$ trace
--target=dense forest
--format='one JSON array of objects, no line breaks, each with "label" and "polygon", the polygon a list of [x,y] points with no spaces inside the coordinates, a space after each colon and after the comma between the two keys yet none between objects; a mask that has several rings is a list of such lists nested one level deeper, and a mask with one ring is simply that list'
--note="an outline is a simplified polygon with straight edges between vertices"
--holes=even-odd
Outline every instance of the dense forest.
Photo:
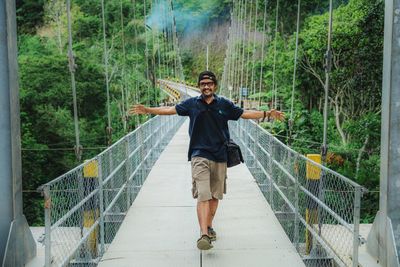
[{"label": "dense forest", "polygon": [[[362,222],[372,222],[378,207],[379,191],[380,149],[381,91],[383,52],[384,2],[372,0],[351,0],[349,1],[334,1],[332,45],[332,67],[330,75],[328,130],[328,154],[327,163],[329,167],[365,186],[369,191],[362,200]],[[324,65],[328,31],[328,1],[303,1],[300,24],[297,76],[294,94],[294,114],[290,114],[296,23],[296,5],[290,1],[281,3],[281,17],[278,21],[277,34],[272,30],[270,39],[276,39],[276,76],[278,107],[287,112],[288,117],[293,116],[293,132],[291,146],[301,153],[320,153],[323,135],[323,104],[325,80]],[[263,80],[268,88],[272,81],[274,47],[270,45],[262,62],[266,70]],[[288,122],[265,126],[288,143]],[[272,96],[266,92],[265,99],[268,103]],[[271,29],[275,29],[275,21],[271,21]]]},{"label": "dense forest", "polygon": [[[104,0],[104,20],[102,16],[101,0],[73,0],[71,7],[73,51],[74,58],[78,117],[83,160],[93,156],[147,119],[146,115],[139,118],[126,116],[127,107],[136,102],[156,106],[166,97],[157,87],[157,78],[167,77],[194,83],[198,72],[205,69],[205,46],[210,45],[210,68],[222,78],[231,22],[232,0],[186,0],[162,1]],[[38,186],[56,177],[80,163],[75,154],[75,140],[73,102],[68,53],[68,22],[65,0],[17,0],[17,9],[21,108],[24,205],[24,212],[31,225],[43,225],[43,199],[36,190]],[[329,146],[328,163],[329,167],[365,186],[371,192],[364,196],[362,203],[362,222],[371,222],[375,215],[378,201],[381,90],[383,35],[383,1],[371,0],[335,1],[332,47],[333,57],[329,97],[328,141]],[[251,67],[257,70],[262,66],[265,72],[255,72],[255,79],[263,84],[263,92],[250,95],[249,99],[260,97],[264,104],[272,101],[271,85],[274,79],[277,85],[278,108],[293,116],[293,133],[288,141],[288,121],[261,124],[266,128],[301,153],[319,153],[322,140],[324,82],[324,55],[326,50],[328,25],[328,1],[302,0],[298,60],[293,114],[290,114],[295,43],[297,1],[280,1],[279,15],[276,19],[276,2],[258,0],[248,2],[262,14],[267,2],[266,29],[262,32],[263,18],[260,14],[256,24],[257,38]],[[261,39],[265,40],[265,55],[260,55]],[[247,43],[247,49],[252,49],[252,41]],[[227,88],[220,88],[222,93],[227,93]]]}]

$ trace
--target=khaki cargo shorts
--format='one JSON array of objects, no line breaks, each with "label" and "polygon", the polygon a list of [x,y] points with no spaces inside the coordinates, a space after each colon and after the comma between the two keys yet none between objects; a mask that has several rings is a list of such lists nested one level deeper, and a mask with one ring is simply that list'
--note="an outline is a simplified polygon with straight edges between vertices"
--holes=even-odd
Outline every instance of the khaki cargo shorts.
[{"label": "khaki cargo shorts", "polygon": [[194,157],[191,159],[192,175],[192,192],[193,198],[197,198],[199,202],[209,200],[213,198],[218,199],[222,199],[226,191],[227,165],[225,161],[224,163],[216,162],[200,157]]}]

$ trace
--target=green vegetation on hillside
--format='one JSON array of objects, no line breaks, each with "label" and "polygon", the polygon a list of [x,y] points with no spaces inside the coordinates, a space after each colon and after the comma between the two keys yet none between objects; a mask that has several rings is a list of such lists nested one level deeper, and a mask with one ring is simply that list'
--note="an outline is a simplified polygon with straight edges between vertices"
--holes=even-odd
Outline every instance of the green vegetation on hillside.
[{"label": "green vegetation on hillside", "polygon": [[[156,106],[164,97],[155,84],[158,77],[182,78],[176,62],[180,55],[186,81],[195,82],[198,73],[206,68],[205,52],[208,44],[210,53],[210,69],[222,77],[230,20],[232,0],[175,0],[171,9],[175,16],[180,54],[174,49],[172,24],[165,19],[167,6],[146,1],[146,10],[142,1],[120,0],[107,0],[105,8],[106,35],[109,67],[110,102],[113,134],[112,141],[117,140],[140,123],[137,117],[126,117],[126,110],[131,103],[139,102]],[[26,217],[31,225],[43,224],[42,196],[34,191],[40,185],[55,178],[78,164],[74,152],[75,140],[71,86],[67,54],[68,44],[66,6],[63,0],[17,0],[17,7],[21,109],[24,204]],[[363,185],[373,192],[364,196],[362,219],[369,223],[377,211],[379,178],[379,163],[381,91],[383,38],[383,1],[375,0],[335,1],[333,36],[333,65],[330,84],[328,134],[329,148],[328,163],[331,168]],[[264,123],[263,126],[302,153],[319,153],[322,140],[324,81],[324,55],[326,50],[328,17],[328,1],[302,0],[298,63],[293,117],[294,121],[292,140],[288,140],[288,123]],[[84,159],[91,158],[107,146],[107,103],[103,43],[101,0],[72,0],[73,50],[77,66],[76,75],[80,134]],[[278,21],[276,65],[275,69],[279,108],[289,115],[291,102],[293,63],[295,40],[297,1],[280,1],[280,15]],[[259,15],[257,23],[258,34],[256,46],[255,81],[262,80],[263,90],[261,97],[262,103],[271,103],[275,36],[275,1],[268,1],[266,34],[260,33],[263,23],[262,15],[266,1],[257,0]],[[261,37],[267,39],[264,59],[260,55]],[[246,49],[252,57],[252,40]],[[258,70],[262,65],[264,70],[262,78]],[[258,92],[249,97],[258,100]],[[148,21],[144,25],[144,10]],[[225,94],[227,88],[220,88]],[[141,121],[148,119],[142,115]],[[247,68],[254,66],[249,62]]]},{"label": "green vegetation on hillside", "polygon": [[[43,214],[42,197],[34,191],[38,186],[55,178],[78,164],[74,153],[75,139],[71,78],[68,65],[68,40],[66,6],[64,0],[49,0],[39,1],[25,0],[18,3],[17,9],[18,23],[18,31],[22,134],[23,180],[25,213],[30,225],[43,224]],[[105,1],[105,14],[110,101],[112,137],[112,142],[117,140],[140,123],[138,119],[145,121],[146,117],[127,117],[127,110],[132,103],[139,102],[153,106],[157,105],[163,96],[155,84],[158,77],[179,77],[176,50],[171,43],[172,37],[171,23],[166,24],[163,31],[152,31],[149,25],[144,25],[144,7],[142,2],[122,1]],[[102,19],[101,1],[73,0],[71,8],[73,51],[77,67],[75,72],[80,136],[83,153],[82,158],[87,159],[97,154],[108,145],[108,136],[106,130],[108,126]],[[146,8],[146,12],[152,9],[148,1]]]},{"label": "green vegetation on hillside", "polygon": [[[380,122],[383,43],[384,1],[358,0],[349,1],[335,1],[333,20],[332,46],[333,62],[330,78],[328,130],[328,140],[329,152],[327,162],[330,168],[354,180],[372,192],[363,196],[362,217],[365,222],[371,222],[378,208],[380,137]],[[265,128],[274,133],[283,141],[289,144],[296,150],[304,154],[320,152],[323,134],[323,109],[325,78],[324,57],[327,47],[328,23],[329,16],[328,9],[329,1],[310,1],[301,1],[301,11],[297,73],[294,95],[293,126],[293,133],[290,140],[288,121],[262,124]],[[266,37],[267,39],[265,56],[262,60],[258,59],[255,63],[257,85],[260,78],[260,68],[262,63],[264,71],[262,79],[264,91],[261,95],[261,101],[271,106],[273,99],[272,87],[274,79],[274,45],[276,40],[275,77],[277,107],[286,112],[288,119],[291,114],[292,87],[296,32],[297,1],[280,1],[277,32],[275,33],[275,21],[276,3],[269,2]],[[249,86],[251,92],[257,92],[248,98],[258,100],[258,87]],[[252,55],[253,41],[243,48]],[[257,22],[259,32],[262,28],[262,17]],[[251,60],[245,66],[245,70],[253,67]],[[263,1],[259,1],[260,11],[263,7]],[[222,88],[223,93],[228,94],[227,88]],[[258,41],[256,53],[261,49]]]}]

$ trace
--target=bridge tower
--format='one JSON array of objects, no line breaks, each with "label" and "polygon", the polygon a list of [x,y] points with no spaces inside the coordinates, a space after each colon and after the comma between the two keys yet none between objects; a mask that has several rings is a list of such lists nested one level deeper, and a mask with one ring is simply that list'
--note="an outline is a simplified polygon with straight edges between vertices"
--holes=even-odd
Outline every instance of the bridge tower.
[{"label": "bridge tower", "polygon": [[23,266],[28,261],[36,255],[36,246],[28,225],[23,214],[22,195],[22,187],[20,131],[19,90],[18,85],[17,62],[17,48],[15,0],[0,0],[0,217],[0,265],[5,266],[14,266],[18,267]]},{"label": "bridge tower", "polygon": [[400,240],[400,163],[400,66],[400,0],[385,0],[385,21],[384,44],[383,78],[382,93],[382,116],[381,139],[381,160],[380,183],[380,195],[379,210],[374,222],[373,227],[368,237],[367,246],[368,252],[378,260],[382,266],[399,266]]}]

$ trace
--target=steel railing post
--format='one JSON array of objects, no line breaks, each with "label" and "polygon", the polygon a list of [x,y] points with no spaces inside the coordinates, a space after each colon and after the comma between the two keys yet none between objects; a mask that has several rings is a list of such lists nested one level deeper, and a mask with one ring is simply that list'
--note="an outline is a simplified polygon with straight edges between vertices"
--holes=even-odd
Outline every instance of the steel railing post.
[{"label": "steel railing post", "polygon": [[46,267],[50,267],[51,265],[51,202],[50,189],[48,185],[45,185],[43,189],[44,198],[45,218],[45,265]]},{"label": "steel railing post", "polygon": [[261,179],[261,174],[260,176],[261,171],[260,167],[257,162],[258,162],[258,159],[260,156],[258,152],[261,145],[259,142],[260,136],[260,132],[258,127],[255,127],[255,133],[256,137],[255,138],[253,156],[254,154],[254,165],[256,169],[256,173],[255,177],[258,184],[259,183],[260,185]]},{"label": "steel railing post", "polygon": [[[162,122],[160,128],[161,138],[163,139],[161,139],[159,144],[160,150],[164,148],[165,147],[164,144],[164,138],[166,135],[166,125],[169,123]],[[169,121],[169,115],[167,118],[167,121]],[[172,121],[171,123],[173,124],[173,119],[171,119]]]},{"label": "steel railing post", "polygon": [[142,186],[144,179],[146,168],[146,162],[144,159],[148,149],[148,140],[144,140],[146,139],[148,124],[146,124],[145,127],[142,128],[140,132],[142,143],[143,141],[143,144],[140,156],[140,162],[142,163],[141,168],[140,175],[139,186]]},{"label": "steel railing post", "polygon": [[[85,191],[84,178],[82,174],[78,173],[77,175],[78,187],[78,197],[81,201],[85,196]],[[84,205],[82,205],[79,209],[79,216],[78,218],[79,222],[80,234],[80,238],[82,238],[84,233]]]},{"label": "steel railing post", "polygon": [[153,156],[153,143],[154,139],[153,128],[153,122],[152,120],[150,124],[149,122],[149,128],[147,134],[149,136],[151,136],[149,140],[149,145],[148,158],[146,166],[146,178],[150,170],[150,168]]},{"label": "steel railing post", "polygon": [[126,179],[126,203],[127,205],[126,210],[128,211],[130,207],[131,203],[131,199],[130,194],[131,196],[131,189],[130,191],[131,185],[130,187],[130,182],[129,178],[131,174],[130,152],[130,144],[129,140],[130,138],[131,137],[127,136],[125,138],[125,161]]},{"label": "steel railing post", "polygon": [[160,136],[161,131],[159,130],[162,128],[157,128],[160,123],[162,126],[162,120],[159,120],[159,124],[155,125],[154,126],[152,130],[152,134],[153,133],[155,132],[154,136],[154,140],[152,144],[153,148],[153,154],[152,152],[153,158],[152,156],[152,161],[151,165],[153,165],[155,163],[156,159],[157,158],[159,153],[158,148],[159,144],[158,140],[160,140]]},{"label": "steel railing post", "polygon": [[98,173],[99,193],[99,217],[100,237],[100,253],[101,257],[104,253],[105,249],[105,237],[104,212],[104,200],[103,179],[103,164],[102,157],[98,157],[97,159],[98,165]]},{"label": "steel railing post", "polygon": [[[105,209],[107,209],[112,201],[115,189],[115,175],[113,175],[113,176],[110,180],[108,188],[106,188],[105,201]],[[108,154],[108,171],[107,175],[104,175],[104,177],[107,177],[113,172],[114,168],[114,160],[113,158],[114,150],[116,150],[119,148],[114,146],[115,147],[110,148],[110,149],[107,154]],[[110,199],[111,196],[111,201]]]},{"label": "steel railing post", "polygon": [[245,161],[247,162],[247,149],[248,149],[246,141],[245,128],[245,122],[247,122],[243,120],[239,122],[241,123],[240,124],[239,139],[243,140],[244,146],[245,144],[245,149],[243,151],[243,156]]},{"label": "steel railing post", "polygon": [[140,157],[140,161],[143,162],[141,166],[140,176],[139,185],[142,186],[146,169],[146,163],[144,160],[144,158],[147,153],[147,151],[148,141],[144,142],[148,125],[147,123],[140,131],[141,143],[142,141],[144,145],[142,147]]},{"label": "steel railing post", "polygon": [[250,136],[249,121],[247,120],[243,121],[245,122],[244,129],[243,128],[244,132],[246,147],[249,149],[246,149],[246,157],[249,162],[250,156],[250,149],[251,151],[250,143]]},{"label": "steel railing post", "polygon": [[300,190],[299,183],[299,167],[297,166],[298,162],[297,156],[296,155],[296,160],[292,161],[294,162],[294,168],[293,168],[295,176],[295,187],[294,185],[295,191],[295,203],[294,208],[295,206],[294,228],[294,241],[295,247],[298,252],[299,248],[299,188]]},{"label": "steel railing post", "polygon": [[354,215],[353,222],[354,226],[353,247],[353,252],[352,265],[353,267],[357,267],[358,265],[358,253],[360,241],[359,236],[360,213],[361,205],[361,190],[362,190],[360,186],[356,186],[355,188],[354,201]]},{"label": "steel railing post", "polygon": [[269,203],[271,207],[271,208],[274,212],[274,205],[273,192],[274,194],[273,185],[274,181],[273,180],[273,164],[274,164],[273,160],[275,151],[274,146],[274,141],[272,137],[270,135],[269,138],[269,144],[270,152],[269,150],[270,155],[269,160],[268,170],[270,178],[269,181]]},{"label": "steel railing post", "polygon": [[163,121],[159,122],[161,123],[159,127],[159,130],[157,131],[158,137],[157,145],[156,149],[157,153],[156,158],[158,158],[161,153],[163,138],[164,138],[163,131],[163,125],[164,125]]},{"label": "steel railing post", "polygon": [[253,161],[253,166],[252,166],[255,170],[257,167],[257,149],[259,136],[258,133],[258,129],[254,127],[255,126],[250,124],[250,128],[251,127],[256,130],[252,131],[254,133],[253,138],[254,138],[252,152],[254,158]]}]

